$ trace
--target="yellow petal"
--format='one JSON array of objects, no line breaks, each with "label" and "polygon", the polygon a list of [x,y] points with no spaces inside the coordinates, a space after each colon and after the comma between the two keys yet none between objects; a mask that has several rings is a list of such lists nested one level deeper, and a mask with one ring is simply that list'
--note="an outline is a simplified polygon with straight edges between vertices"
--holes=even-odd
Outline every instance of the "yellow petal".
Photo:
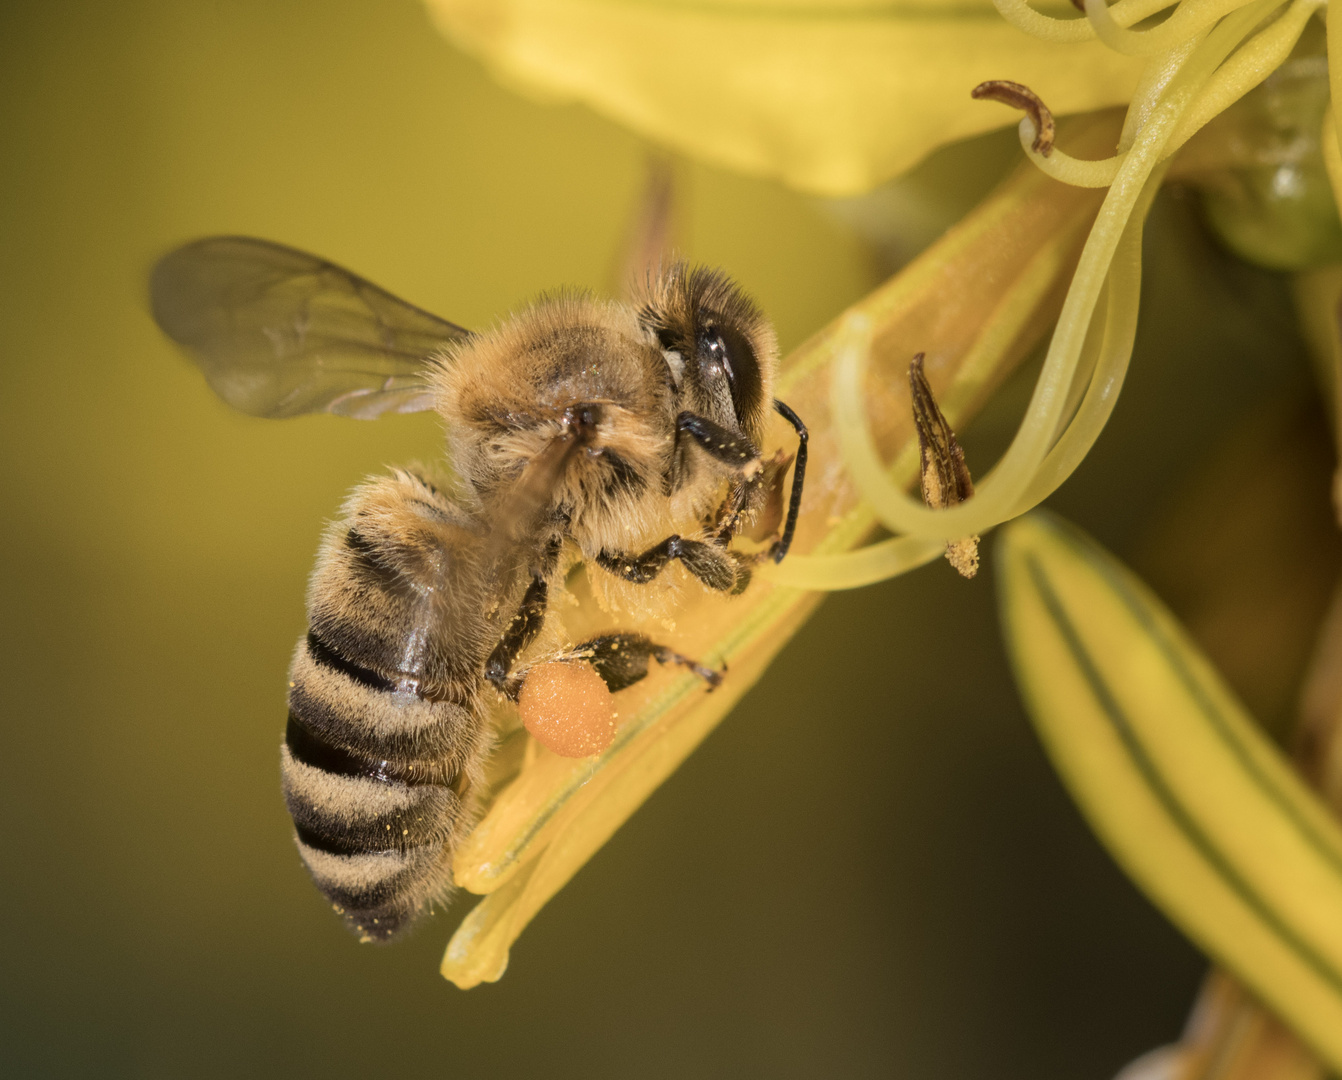
[{"label": "yellow petal", "polygon": [[1067,45],[1039,41],[1005,23],[988,0],[854,0],[845,3],[700,0],[690,3],[613,0],[425,0],[437,24],[458,46],[481,57],[499,78],[535,95],[578,100],[649,138],[720,167],[781,180],[800,189],[831,196],[861,193],[908,169],[940,145],[1017,122],[1019,116],[1000,105],[970,100],[969,91],[982,80],[1005,77],[1029,85],[1059,114],[1089,111],[1128,101],[1142,62],[1109,50],[1096,40]]},{"label": "yellow petal", "polygon": [[1174,618],[1133,575],[1086,537],[1049,515],[1034,514],[1008,525],[999,538],[1003,619],[1018,681],[1046,750],[1093,827],[1125,870],[1190,938],[1237,976],[1336,1069],[1342,1066],[1342,827],[1249,717]]},{"label": "yellow petal", "polygon": [[[704,595],[676,615],[688,636],[672,644],[705,662],[729,666],[722,688],[708,695],[695,677],[660,671],[617,696],[624,723],[613,746],[593,759],[574,761],[535,748],[519,776],[501,792],[453,858],[456,880],[465,888],[488,895],[466,918],[448,946],[441,973],[463,988],[499,978],[506,966],[509,948],[530,919],[707,735],[818,603],[818,595],[772,584],[762,575],[740,598],[726,599]],[[875,333],[873,413],[882,450],[912,478],[918,456],[907,389],[907,364],[915,351],[928,351],[927,370],[951,423],[961,423],[1052,324],[1081,242],[1102,193],[1060,185],[1027,165],[990,199],[900,274],[855,307],[872,321]],[[812,467],[794,552],[842,552],[871,531],[873,519],[842,470],[837,438],[828,421],[828,364],[834,353],[838,330],[831,325],[789,357],[779,391],[811,426]],[[1053,286],[1035,298],[1027,319],[1003,308],[1003,301],[1037,265],[1041,252],[1058,251]],[[1086,138],[1113,143],[1118,124],[1113,117],[1091,124]],[[786,427],[780,424],[774,438],[786,446]],[[806,556],[790,555],[781,570]]]}]

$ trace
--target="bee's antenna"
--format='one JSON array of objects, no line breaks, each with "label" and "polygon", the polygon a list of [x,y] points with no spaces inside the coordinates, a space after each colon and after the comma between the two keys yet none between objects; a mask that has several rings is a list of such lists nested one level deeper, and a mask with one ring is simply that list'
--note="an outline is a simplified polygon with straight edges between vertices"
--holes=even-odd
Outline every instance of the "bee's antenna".
[{"label": "bee's antenna", "polygon": [[794,534],[802,496],[807,459],[808,431],[802,420],[789,406],[780,400],[774,399],[774,409],[794,427],[799,440],[793,473],[793,479],[787,516],[782,535],[773,548],[771,555],[775,563],[781,562],[789,550]]}]

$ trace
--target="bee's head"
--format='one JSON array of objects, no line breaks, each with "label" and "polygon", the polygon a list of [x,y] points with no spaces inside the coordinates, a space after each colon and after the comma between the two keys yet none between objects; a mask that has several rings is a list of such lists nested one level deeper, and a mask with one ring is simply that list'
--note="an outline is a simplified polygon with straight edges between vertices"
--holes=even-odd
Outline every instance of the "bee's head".
[{"label": "bee's head", "polygon": [[688,410],[747,436],[759,447],[771,406],[777,359],[777,340],[771,325],[747,295],[720,271],[690,267],[676,262],[653,285],[639,312],[641,325],[656,338],[667,366],[667,374],[678,410]]}]

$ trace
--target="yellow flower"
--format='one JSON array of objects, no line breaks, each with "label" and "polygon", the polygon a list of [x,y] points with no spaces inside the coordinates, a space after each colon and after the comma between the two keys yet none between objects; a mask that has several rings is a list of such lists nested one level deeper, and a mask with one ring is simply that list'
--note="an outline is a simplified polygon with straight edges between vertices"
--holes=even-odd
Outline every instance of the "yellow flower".
[{"label": "yellow flower", "polygon": [[[615,0],[426,0],[441,28],[505,79],[533,92],[581,100],[659,141],[706,160],[828,195],[861,192],[909,167],[937,146],[1001,124],[1001,107],[971,99],[970,90],[987,79],[1024,85],[986,87],[978,94],[1028,107],[1018,129],[1028,164],[915,262],[787,358],[780,390],[812,426],[815,470],[794,552],[733,603],[705,597],[679,615],[707,660],[728,664],[732,674],[718,693],[704,697],[686,676],[635,687],[621,710],[628,718],[612,749],[591,760],[566,762],[528,745],[516,777],[500,779],[487,814],[457,855],[456,880],[486,897],[451,939],[442,972],[463,987],[500,977],[512,943],[529,920],[716,724],[814,606],[818,591],[868,584],[935,559],[951,544],[1024,514],[1052,493],[1078,466],[1108,420],[1127,371],[1137,324],[1143,223],[1175,154],[1286,61],[1324,0],[1086,0],[1083,16],[1069,6],[1033,9],[1023,0],[979,2],[853,0],[839,4],[755,0],[628,3]],[[919,467],[904,372],[916,352],[952,426],[960,424],[1051,327],[1052,334],[1030,405],[1009,450],[962,503],[934,509],[905,494]],[[1298,293],[1320,356],[1331,366],[1342,354],[1334,312],[1342,277],[1337,268],[1302,277]],[[1267,995],[1339,1067],[1342,1042],[1320,1035],[1342,1004],[1341,986],[1319,990],[1309,1015],[1289,1016],[1291,994]],[[1342,155],[1330,113],[1321,142],[1334,192],[1342,195]],[[1255,987],[1269,986],[1272,974],[1237,954],[1228,961]],[[1333,86],[1342,75],[1342,19],[1328,33]],[[1128,110],[1080,117],[1052,137],[1052,114],[1086,113],[1118,103]],[[1194,904],[1179,902],[1170,913],[1206,941]],[[1096,788],[1084,797],[1122,816],[1122,793]],[[1159,875],[1180,872],[1156,859],[1144,880],[1159,900]],[[895,535],[858,549],[877,523]]]},{"label": "yellow flower", "polygon": [[[659,143],[728,169],[779,179],[802,190],[831,196],[859,193],[907,170],[940,145],[1003,126],[1001,114],[969,102],[970,87],[1005,74],[1032,87],[1060,113],[1085,112],[1128,101],[1143,65],[1092,40],[1072,48],[1025,35],[1000,18],[989,0],[559,0],[428,0],[428,8],[443,31],[462,48],[481,57],[500,79],[533,95],[578,100]],[[1050,0],[1055,14],[1073,10],[1059,0]]]},{"label": "yellow flower", "polygon": [[[755,680],[820,599],[818,593],[758,579],[742,596],[726,600],[703,593],[675,613],[685,647],[710,664],[727,666],[730,676],[710,695],[695,677],[663,671],[620,693],[621,729],[612,747],[593,759],[560,759],[520,734],[502,748],[526,757],[515,776],[501,776],[489,811],[453,857],[457,884],[486,898],[467,916],[448,947],[442,971],[463,988],[501,976],[513,942],[534,915],[704,738]],[[919,341],[937,340],[935,380],[951,422],[962,421],[1040,338],[1056,315],[1058,296],[1099,199],[1097,192],[1064,187],[1027,167],[894,280],[856,306],[854,316],[868,321],[878,341],[875,366],[893,383]],[[829,364],[846,331],[836,326],[823,331],[788,358],[778,392],[808,418],[815,469],[810,472],[794,552],[845,552],[873,529],[873,515],[844,471],[831,467],[842,455],[829,413]],[[858,565],[838,570],[842,585],[857,585],[936,559],[945,548],[942,542],[917,539],[893,553],[857,554]],[[917,466],[917,441],[906,399],[885,409],[878,444],[910,479]],[[590,605],[566,613],[567,630],[581,635]],[[949,278],[964,286],[948,297],[943,286]],[[780,569],[806,556],[790,554]],[[812,559],[852,557],[821,553]]]}]

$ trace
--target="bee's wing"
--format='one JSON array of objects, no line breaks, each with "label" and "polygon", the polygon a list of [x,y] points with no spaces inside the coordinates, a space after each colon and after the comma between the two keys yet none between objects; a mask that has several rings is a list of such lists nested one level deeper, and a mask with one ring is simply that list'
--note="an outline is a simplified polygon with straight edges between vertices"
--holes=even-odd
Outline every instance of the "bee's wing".
[{"label": "bee's wing", "polygon": [[151,271],[152,314],[162,330],[188,352],[219,396],[234,407],[252,415],[275,418],[322,411],[364,419],[390,412],[414,412],[432,408],[432,396],[425,377],[429,357],[470,332],[408,304],[362,278],[325,260],[275,243],[243,237],[209,237],[189,243],[164,256]]}]

